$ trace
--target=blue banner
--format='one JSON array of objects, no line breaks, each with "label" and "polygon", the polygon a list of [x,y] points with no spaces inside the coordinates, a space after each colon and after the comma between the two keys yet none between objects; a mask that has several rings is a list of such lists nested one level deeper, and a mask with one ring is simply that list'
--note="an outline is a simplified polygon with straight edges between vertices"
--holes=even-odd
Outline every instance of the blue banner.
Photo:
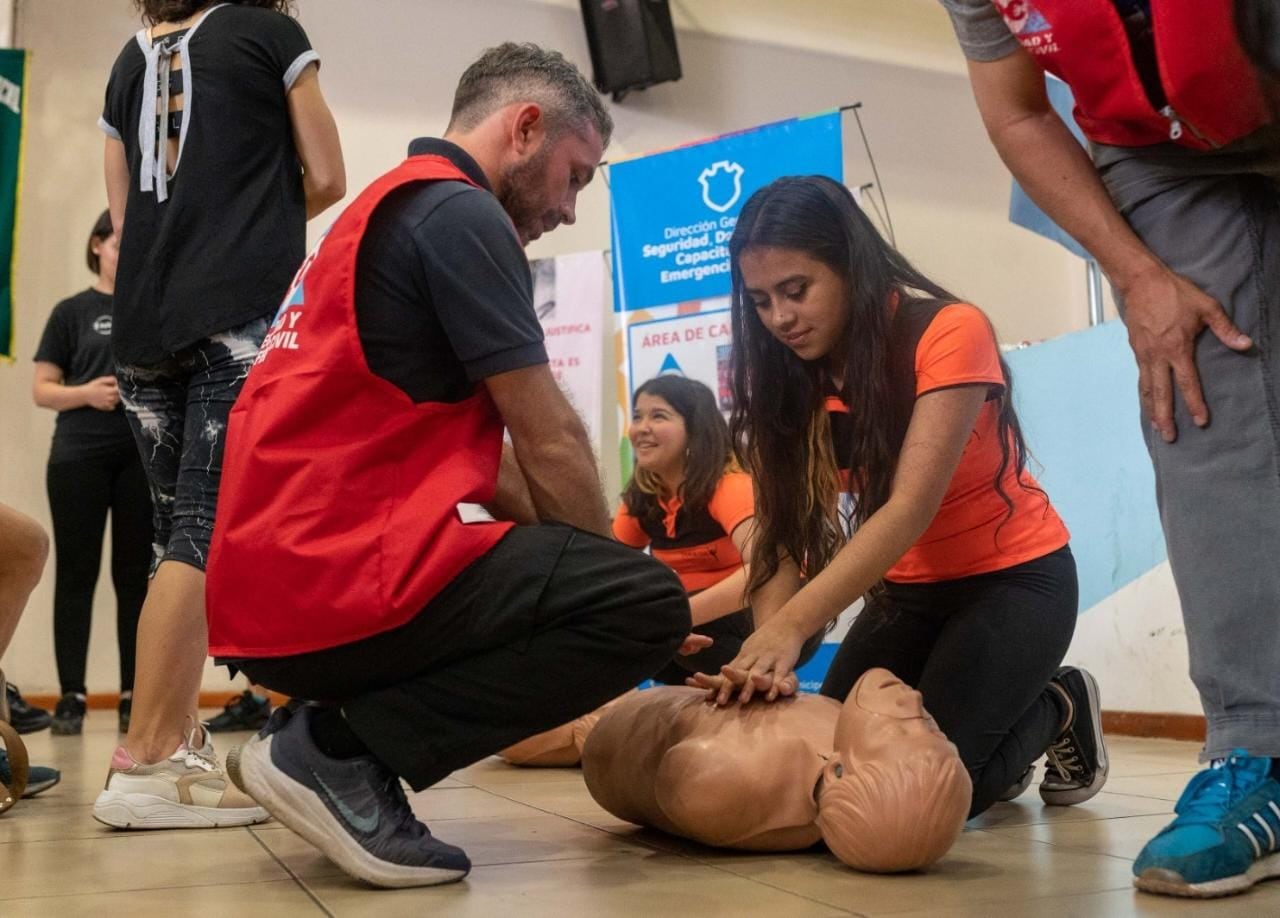
[{"label": "blue banner", "polygon": [[[1058,243],[1085,260],[1092,258],[1085,249],[1061,228],[1031,200],[1015,180],[1012,189],[1009,213],[1010,221]],[[1086,138],[1073,117],[1074,100],[1070,89],[1064,81],[1046,75],[1046,89],[1050,103],[1063,121],[1082,145],[1087,145]]]},{"label": "blue banner", "polygon": [[615,311],[629,311],[727,295],[730,290],[728,243],[743,203],[758,189],[783,176],[821,174],[839,180],[844,178],[840,112],[790,120],[610,166]]}]

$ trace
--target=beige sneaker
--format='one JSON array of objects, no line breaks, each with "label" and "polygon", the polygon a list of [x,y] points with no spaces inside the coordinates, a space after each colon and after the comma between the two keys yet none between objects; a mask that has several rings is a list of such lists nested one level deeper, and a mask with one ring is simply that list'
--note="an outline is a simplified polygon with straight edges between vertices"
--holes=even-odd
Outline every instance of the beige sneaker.
[{"label": "beige sneaker", "polygon": [[[154,764],[137,763],[121,744],[114,753],[106,785],[95,801],[92,814],[97,821],[116,828],[151,829],[178,828],[211,828],[249,825],[265,821],[270,814],[231,783],[218,761],[210,737],[200,726],[193,724],[179,748],[166,759]],[[204,742],[198,748],[195,743],[203,732]]]}]

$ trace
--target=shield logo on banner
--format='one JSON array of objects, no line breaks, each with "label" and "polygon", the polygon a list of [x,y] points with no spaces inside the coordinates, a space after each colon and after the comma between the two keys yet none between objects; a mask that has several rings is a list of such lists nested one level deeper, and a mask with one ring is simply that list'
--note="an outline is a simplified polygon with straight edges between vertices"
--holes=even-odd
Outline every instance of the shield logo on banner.
[{"label": "shield logo on banner", "polygon": [[745,170],[739,163],[721,159],[703,170],[698,179],[701,186],[703,200],[707,207],[719,213],[724,213],[733,207],[739,199],[742,191],[741,179]]}]

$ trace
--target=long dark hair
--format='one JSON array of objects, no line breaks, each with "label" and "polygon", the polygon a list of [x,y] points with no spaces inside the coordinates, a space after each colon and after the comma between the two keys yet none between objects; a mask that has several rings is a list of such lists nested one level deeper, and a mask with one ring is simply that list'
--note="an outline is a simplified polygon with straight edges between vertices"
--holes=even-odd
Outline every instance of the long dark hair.
[{"label": "long dark hair", "polygon": [[95,221],[86,244],[86,263],[92,273],[98,274],[100,270],[100,260],[98,254],[94,252],[93,245],[95,241],[100,242],[109,238],[114,232],[113,226],[109,210],[104,210]]},{"label": "long dark hair", "polygon": [[[905,257],[885,241],[844,186],[823,176],[781,178],[753,194],[741,212],[731,241],[734,405],[730,425],[739,460],[755,480],[757,532],[748,590],[757,589],[775,574],[783,556],[792,558],[809,578],[824,568],[846,540],[838,512],[839,468],[850,469],[849,491],[854,500],[850,527],[860,525],[887,502],[914,401],[913,356],[909,351],[912,318],[960,300],[916,269]],[[767,331],[745,293],[739,258],[753,246],[799,251],[829,266],[846,284],[849,314],[840,348],[846,358],[840,399],[851,407],[847,440],[833,447],[825,401],[829,381],[822,361],[804,361]],[[1028,454],[1013,407],[1011,373],[1000,359],[1005,383],[999,406],[999,432],[1002,457],[994,485],[1011,513],[1013,506],[1001,483],[1012,461],[1020,479]]]},{"label": "long dark hair", "polygon": [[[203,9],[213,5],[218,0],[134,0],[134,4],[147,24],[152,25],[163,22],[179,22],[184,21]],[[287,15],[292,14],[293,0],[229,0],[240,5],[251,6],[274,10]]]},{"label": "long dark hair", "polygon": [[[733,461],[733,450],[728,426],[720,412],[713,391],[700,382],[676,375],[663,375],[644,382],[634,391],[632,405],[644,394],[664,399],[683,420],[688,440],[683,482],[678,490],[682,506],[693,512],[705,508],[713,496],[720,480]],[[667,495],[660,493],[660,484],[653,475],[637,467],[623,492],[622,498],[629,514],[642,522],[659,523],[665,514],[658,499]]]},{"label": "long dark hair", "polygon": [[1235,0],[1235,25],[1243,49],[1256,66],[1271,80],[1280,80],[1280,8],[1274,0]]}]

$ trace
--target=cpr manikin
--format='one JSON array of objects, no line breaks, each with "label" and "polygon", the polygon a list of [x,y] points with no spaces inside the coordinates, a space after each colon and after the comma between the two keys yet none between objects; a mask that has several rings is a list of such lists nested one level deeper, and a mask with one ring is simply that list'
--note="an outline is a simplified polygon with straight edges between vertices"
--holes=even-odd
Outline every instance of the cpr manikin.
[{"label": "cpr manikin", "polygon": [[971,804],[971,782],[955,749],[924,710],[919,695],[885,669],[871,669],[861,677],[844,703],[813,695],[720,708],[707,703],[705,690],[669,686],[630,694],[612,704],[589,731],[581,759],[586,783],[595,800],[616,817],[714,846],[765,851],[805,849],[822,840],[844,864],[867,872],[893,872],[925,868],[944,855],[959,835]]}]

